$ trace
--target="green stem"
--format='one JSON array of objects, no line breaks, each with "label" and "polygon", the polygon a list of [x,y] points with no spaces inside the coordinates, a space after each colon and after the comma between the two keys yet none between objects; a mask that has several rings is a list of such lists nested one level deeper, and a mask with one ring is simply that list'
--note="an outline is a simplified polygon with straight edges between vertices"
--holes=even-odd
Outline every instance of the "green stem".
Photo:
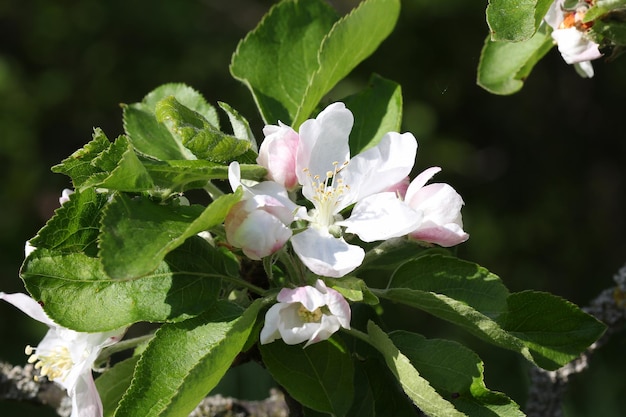
[{"label": "green stem", "polygon": [[266,290],[240,278],[236,277],[222,275],[220,278],[230,282],[234,283],[243,287],[261,296],[266,296],[267,292]]},{"label": "green stem", "polygon": [[223,195],[224,195],[224,192],[222,191],[216,186],[211,182],[210,181],[202,188],[208,193],[210,197],[214,200]]},{"label": "green stem", "polygon": [[150,340],[154,335],[152,334],[148,334],[134,338],[121,341],[111,346],[107,347],[103,349],[94,363],[99,364],[104,362],[111,356],[116,353],[129,349],[137,347],[137,346]]},{"label": "green stem", "polygon": [[350,328],[352,329],[342,329],[343,332],[347,333],[356,338],[369,344],[371,344],[371,342],[369,338],[369,335],[363,332],[356,329]]}]

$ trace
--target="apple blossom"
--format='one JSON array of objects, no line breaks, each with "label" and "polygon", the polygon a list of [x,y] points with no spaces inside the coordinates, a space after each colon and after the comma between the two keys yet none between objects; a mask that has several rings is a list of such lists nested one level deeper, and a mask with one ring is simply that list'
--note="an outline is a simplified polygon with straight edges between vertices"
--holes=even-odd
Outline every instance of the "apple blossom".
[{"label": "apple blossom", "polygon": [[285,189],[282,185],[271,181],[262,182],[250,187],[242,185],[240,175],[240,168],[238,162],[233,162],[229,167],[229,181],[234,191],[241,185],[244,190],[244,198],[231,208],[224,222],[226,237],[230,244],[241,249],[251,259],[258,260],[272,254],[281,248],[292,235],[289,225],[294,219],[294,213],[297,207],[289,198]]},{"label": "apple blossom", "polygon": [[436,167],[431,167],[420,174],[412,181],[407,190],[405,200],[409,207],[421,214],[422,219],[418,228],[409,233],[410,238],[447,247],[454,246],[467,240],[469,236],[463,229],[461,210],[464,203],[460,195],[450,185],[443,183],[436,183],[425,185],[442,168]]},{"label": "apple blossom", "polygon": [[50,328],[37,347],[26,346],[25,352],[29,356],[28,363],[35,363],[35,368],[40,370],[40,374],[63,387],[67,392],[72,401],[72,410],[71,417],[99,417],[103,415],[102,404],[92,374],[92,366],[103,348],[116,343],[122,338],[125,330],[117,330],[100,333],[83,333],[62,327],[49,318],[40,305],[28,295],[20,293],[8,294],[0,291],[0,298],[10,303],[34,319],[45,324]]},{"label": "apple blossom", "polygon": [[278,303],[269,308],[265,317],[265,324],[260,334],[260,344],[268,344],[281,337],[286,344],[292,345],[307,341],[304,347],[325,340],[342,327],[348,329],[350,328],[351,309],[348,303],[340,293],[327,287],[323,281],[318,279],[315,286],[305,286],[292,289],[284,288],[280,291],[277,297]]},{"label": "apple blossom", "polygon": [[[303,231],[293,236],[291,242],[295,252],[304,264],[316,274],[331,277],[341,277],[358,267],[363,261],[364,251],[361,247],[347,243],[342,236],[341,227],[349,225],[349,219],[344,220],[341,212],[361,200],[368,198],[371,218],[367,228],[360,228],[358,224],[352,225],[350,232],[362,238],[366,235],[368,240],[382,240],[406,233],[417,226],[417,220],[406,215],[409,211],[395,199],[390,199],[384,191],[402,181],[410,172],[413,166],[418,144],[412,134],[387,133],[377,145],[351,158],[348,139],[354,121],[352,113],[341,102],[328,105],[315,119],[309,119],[302,124],[299,131],[300,141],[297,151],[296,172],[303,194],[314,206],[308,213],[304,208],[299,209],[296,218],[307,221],[310,225]],[[394,212],[396,218],[387,215]]]},{"label": "apple blossom", "polygon": [[291,191],[298,187],[298,179],[296,175],[296,169],[295,165],[297,148],[299,141],[299,136],[292,128],[280,122],[278,126],[274,125],[266,125],[263,130],[265,137],[260,148],[257,163],[268,170],[268,179],[276,182],[280,184]]},{"label": "apple blossom", "polygon": [[550,7],[544,19],[553,28],[552,37],[557,44],[558,49],[566,63],[574,65],[577,72],[583,77],[591,78],[594,74],[593,66],[590,61],[600,58],[602,54],[599,50],[599,45],[592,40],[588,35],[589,28],[592,26],[593,22],[583,22],[584,17],[589,5],[587,1],[579,1],[575,8],[569,9],[564,8],[565,0],[556,0]]}]

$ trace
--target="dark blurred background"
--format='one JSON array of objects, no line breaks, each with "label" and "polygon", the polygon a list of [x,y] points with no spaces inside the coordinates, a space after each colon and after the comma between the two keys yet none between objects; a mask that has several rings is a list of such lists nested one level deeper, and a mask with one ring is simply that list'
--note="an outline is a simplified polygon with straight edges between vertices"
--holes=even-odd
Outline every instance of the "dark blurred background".
[{"label": "dark blurred background", "polygon": [[[626,59],[594,62],[596,75],[592,80],[580,79],[554,49],[535,68],[522,92],[510,97],[493,96],[475,85],[476,68],[487,29],[484,13],[487,1],[447,0],[405,0],[397,28],[375,54],[357,68],[327,99],[336,100],[365,86],[372,71],[403,85],[404,105],[404,130],[413,132],[419,141],[417,171],[436,164],[444,169],[436,179],[452,184],[465,199],[464,223],[472,238],[458,249],[459,257],[479,263],[500,276],[511,291],[530,289],[549,291],[583,306],[612,283],[612,276],[626,261],[625,219],[626,139],[623,130]],[[18,276],[25,241],[33,236],[57,207],[61,190],[71,185],[66,177],[51,173],[49,168],[90,140],[93,126],[102,127],[111,140],[123,132],[119,104],[136,102],[160,83],[185,82],[200,91],[209,102],[226,101],[248,118],[260,138],[262,124],[247,89],[229,76],[228,66],[238,41],[250,31],[274,2],[269,0],[106,1],[86,0],[2,0],[0,8],[0,291],[24,291]],[[591,361],[591,370],[573,380],[566,406],[566,416],[622,416],[624,407],[626,338],[621,333]],[[416,314],[414,325],[428,337],[453,336],[474,348],[485,361],[487,386],[504,391],[520,404],[525,404],[528,365],[516,355],[491,348],[469,336],[454,334],[446,325]],[[23,345],[36,343],[46,330],[5,303],[0,306],[0,360],[24,364]],[[0,402],[0,415],[25,415],[41,409]],[[353,0],[331,1],[343,14],[358,2]]]}]

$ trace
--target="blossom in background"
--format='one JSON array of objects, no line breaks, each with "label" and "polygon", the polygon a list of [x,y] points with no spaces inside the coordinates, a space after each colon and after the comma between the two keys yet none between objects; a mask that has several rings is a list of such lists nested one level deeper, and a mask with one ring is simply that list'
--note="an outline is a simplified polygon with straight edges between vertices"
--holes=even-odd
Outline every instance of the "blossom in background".
[{"label": "blossom in background", "polygon": [[348,303],[340,293],[335,290],[328,288],[322,280],[317,280],[315,287],[305,286],[293,289],[283,288],[277,296],[278,303],[272,306],[267,312],[265,318],[265,324],[260,334],[261,345],[270,343],[277,339],[282,338],[285,343],[291,345],[297,344],[307,341],[304,347],[329,338],[334,333],[342,327],[348,329],[350,328],[351,311]]},{"label": "blossom in background", "polygon": [[263,130],[265,137],[260,148],[257,163],[267,169],[268,173],[268,179],[278,183],[291,191],[298,187],[298,181],[295,163],[297,150],[299,142],[299,135],[290,127],[280,122],[278,126],[274,125],[266,125]]},{"label": "blossom in background", "polygon": [[305,121],[300,127],[296,163],[296,174],[304,196],[312,203],[313,209],[307,212],[303,207],[299,209],[296,218],[308,222],[308,228],[290,238],[294,250],[303,263],[316,274],[331,277],[341,277],[358,267],[363,261],[364,251],[361,247],[349,244],[343,238],[341,228],[348,225],[349,218],[344,220],[341,211],[368,197],[369,214],[372,220],[365,228],[353,223],[350,231],[365,240],[382,240],[406,233],[417,225],[405,223],[410,220],[404,206],[388,195],[394,196],[393,192],[382,192],[400,182],[410,173],[413,166],[417,149],[417,142],[411,133],[400,134],[393,132],[386,134],[377,145],[351,158],[348,139],[353,125],[353,115],[342,102],[329,105],[316,118]]},{"label": "blossom in background", "polygon": [[234,161],[229,167],[229,181],[234,192],[241,185],[244,190],[244,198],[233,206],[227,216],[224,223],[227,241],[232,245],[239,248],[251,259],[259,260],[279,250],[292,235],[289,225],[294,219],[294,213],[297,207],[289,198],[285,189],[282,185],[271,181],[266,181],[250,187],[241,184],[240,165]]},{"label": "blossom in background", "polygon": [[102,404],[92,374],[92,366],[103,348],[117,342],[123,337],[124,329],[101,333],[89,333],[77,332],[60,326],[49,318],[38,303],[26,294],[16,293],[10,295],[0,291],[0,298],[10,303],[31,317],[47,325],[49,330],[37,347],[27,346],[25,352],[30,356],[28,362],[34,364],[41,374],[66,389],[68,394],[72,401],[72,412],[71,417],[99,417],[103,415]]},{"label": "blossom in background", "polygon": [[69,201],[70,197],[74,192],[74,190],[68,189],[63,189],[61,197],[59,198],[59,202],[62,206],[65,202]]},{"label": "blossom in background", "polygon": [[583,77],[593,77],[594,73],[593,67],[590,61],[600,58],[602,54],[599,50],[599,45],[589,38],[588,32],[593,22],[583,22],[584,17],[589,7],[588,1],[579,1],[576,7],[570,10],[564,8],[565,0],[556,0],[551,6],[545,17],[545,21],[553,28],[552,37],[557,44],[558,49],[566,63],[574,65],[577,72]]}]

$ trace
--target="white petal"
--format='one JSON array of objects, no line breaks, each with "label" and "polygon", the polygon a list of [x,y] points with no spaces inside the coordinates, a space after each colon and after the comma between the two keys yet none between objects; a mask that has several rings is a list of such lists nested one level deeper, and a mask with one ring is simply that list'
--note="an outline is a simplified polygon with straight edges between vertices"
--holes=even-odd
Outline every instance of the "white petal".
[{"label": "white petal", "polygon": [[580,31],[574,27],[554,30],[552,36],[557,43],[559,51],[566,63],[571,64],[580,62],[593,60],[601,57],[602,55],[599,50],[599,45],[588,39],[584,32]]},{"label": "white petal", "polygon": [[234,161],[229,165],[228,172],[228,177],[230,186],[233,191],[236,191],[239,186],[241,185],[241,181],[240,166],[238,162]]},{"label": "white petal", "polygon": [[310,119],[304,122],[299,128],[300,141],[297,153],[296,172],[299,182],[303,187],[304,196],[309,198],[313,195],[310,185],[310,176],[320,175],[324,179],[327,172],[335,169],[333,162],[337,162],[341,165],[349,159],[349,135],[353,125],[353,116],[343,103],[335,103],[330,105],[318,115],[316,119]]},{"label": "white petal", "polygon": [[321,276],[334,277],[342,277],[360,266],[364,257],[364,250],[357,246],[348,244],[341,238],[336,238],[326,231],[313,228],[309,228],[291,238],[292,245],[296,253],[303,263],[313,272]]},{"label": "white petal", "polygon": [[346,196],[342,202],[342,206],[338,210],[342,209],[359,200],[375,193],[381,192],[403,180],[412,171],[417,151],[417,142],[414,136],[410,133],[399,134],[391,131],[385,135],[377,145],[353,157],[347,167],[343,169],[340,175],[345,184],[349,186],[350,197]]},{"label": "white petal", "polygon": [[594,75],[594,71],[592,63],[589,61],[582,61],[584,62],[580,62],[573,64],[576,71],[581,77],[586,78],[592,78]]},{"label": "white petal", "polygon": [[277,297],[278,302],[291,303],[300,303],[308,310],[312,312],[318,308],[326,305],[326,299],[325,294],[321,292],[316,288],[309,286],[305,286],[292,289],[285,288],[281,290]]},{"label": "white petal", "polygon": [[421,222],[422,218],[422,213],[412,209],[394,194],[396,193],[386,192],[373,195],[362,200],[355,205],[349,218],[335,224],[347,227],[346,232],[357,234],[359,238],[366,242],[371,242],[379,240],[384,240],[405,235],[417,228]]},{"label": "white petal", "polygon": [[280,319],[280,312],[285,305],[283,304],[274,304],[266,313],[264,326],[260,334],[260,340],[261,344],[268,344],[281,337],[278,331],[278,326]]},{"label": "white petal", "polygon": [[341,327],[337,317],[330,315],[324,314],[321,319],[321,323],[316,326],[314,333],[310,335],[308,342],[305,344],[304,348],[310,345],[321,341],[326,340]]},{"label": "white petal", "polygon": [[32,318],[49,326],[50,327],[57,327],[58,325],[48,317],[39,303],[26,294],[20,293],[7,294],[3,292],[0,292],[0,298],[10,303]]},{"label": "white petal", "polygon": [[68,390],[68,394],[72,400],[72,412],[70,417],[102,417],[103,413],[102,403],[90,370],[82,374],[75,385],[74,389]]},{"label": "white petal", "polygon": [[441,171],[441,167],[432,167],[425,170],[416,177],[410,184],[405,195],[405,201],[411,201],[416,193],[436,174]]}]

